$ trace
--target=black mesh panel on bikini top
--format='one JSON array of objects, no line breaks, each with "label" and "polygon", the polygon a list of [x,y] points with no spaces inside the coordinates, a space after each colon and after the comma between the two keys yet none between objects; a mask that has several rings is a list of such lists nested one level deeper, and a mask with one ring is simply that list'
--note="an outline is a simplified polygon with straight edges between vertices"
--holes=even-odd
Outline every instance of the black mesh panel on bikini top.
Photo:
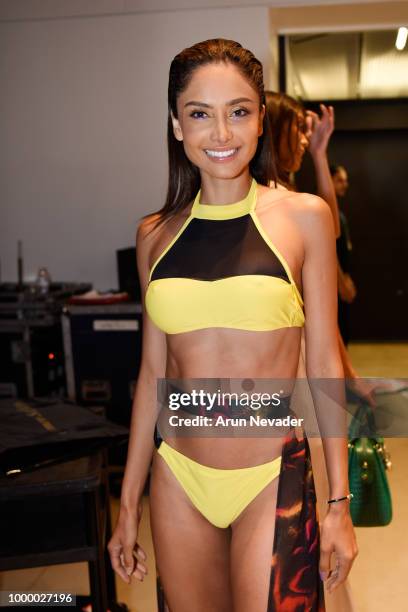
[{"label": "black mesh panel on bikini top", "polygon": [[281,278],[286,281],[290,282],[282,263],[261,236],[251,216],[248,214],[237,218],[216,221],[212,220],[193,218],[179,237],[157,264],[153,272],[151,280],[163,278],[189,278],[199,280],[215,280],[228,277],[244,275],[266,275]]}]

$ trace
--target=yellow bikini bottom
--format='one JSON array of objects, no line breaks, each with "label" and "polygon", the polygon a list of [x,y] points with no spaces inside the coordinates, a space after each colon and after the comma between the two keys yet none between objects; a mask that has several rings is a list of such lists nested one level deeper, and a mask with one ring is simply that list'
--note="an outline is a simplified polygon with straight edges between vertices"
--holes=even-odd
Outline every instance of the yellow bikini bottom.
[{"label": "yellow bikini bottom", "polygon": [[225,528],[229,526],[261,491],[280,473],[281,465],[281,456],[267,463],[247,468],[229,469],[219,469],[203,465],[189,458],[162,441],[159,448],[158,452],[163,458],[193,504],[206,519],[216,527]]}]

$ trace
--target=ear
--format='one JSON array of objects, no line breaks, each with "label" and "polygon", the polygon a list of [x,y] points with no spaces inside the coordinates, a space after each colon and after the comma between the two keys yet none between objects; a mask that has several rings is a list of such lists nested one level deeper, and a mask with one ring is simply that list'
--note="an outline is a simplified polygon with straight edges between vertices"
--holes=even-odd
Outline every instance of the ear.
[{"label": "ear", "polygon": [[172,124],[173,126],[173,131],[175,138],[179,141],[183,141],[183,136],[181,127],[178,119],[175,118],[172,112],[173,111],[170,111]]},{"label": "ear", "polygon": [[265,115],[266,109],[264,104],[262,104],[259,117],[258,133],[258,137],[260,137],[263,133],[263,123]]}]

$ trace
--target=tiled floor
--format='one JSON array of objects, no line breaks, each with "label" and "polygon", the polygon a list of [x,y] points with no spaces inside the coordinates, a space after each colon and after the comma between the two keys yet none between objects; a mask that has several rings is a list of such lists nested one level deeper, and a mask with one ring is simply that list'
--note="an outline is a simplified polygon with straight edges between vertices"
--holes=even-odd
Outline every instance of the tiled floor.
[{"label": "tiled floor", "polygon": [[[401,612],[407,609],[407,585],[406,570],[408,563],[408,438],[386,439],[387,446],[391,453],[393,468],[389,473],[389,480],[392,492],[394,514],[392,523],[388,527],[378,528],[356,528],[360,553],[349,576],[355,599],[357,612]],[[89,591],[86,564],[73,564],[63,566],[6,572],[0,575],[0,590],[62,590],[85,594]],[[354,365],[361,376],[385,377],[408,377],[408,344],[354,344],[349,348]],[[117,579],[118,601],[126,602],[132,612],[157,612],[155,600],[155,569],[149,522],[148,501],[146,497],[141,529],[141,543],[147,552],[149,562],[149,574],[143,583],[135,582],[129,586]],[[113,519],[118,509],[118,501],[112,500]]]}]

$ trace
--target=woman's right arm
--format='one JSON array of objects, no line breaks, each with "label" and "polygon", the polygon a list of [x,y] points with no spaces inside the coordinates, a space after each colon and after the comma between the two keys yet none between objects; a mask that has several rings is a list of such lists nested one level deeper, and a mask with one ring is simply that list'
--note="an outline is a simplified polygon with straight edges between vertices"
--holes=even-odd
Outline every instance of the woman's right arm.
[{"label": "woman's right arm", "polygon": [[[146,568],[142,562],[146,557],[145,553],[136,543],[138,527],[141,516],[141,500],[152,457],[154,446],[154,431],[157,418],[157,393],[156,389],[157,379],[165,377],[166,365],[166,336],[152,323],[145,310],[145,295],[148,283],[149,269],[149,256],[155,232],[148,234],[151,224],[150,216],[140,224],[137,231],[136,242],[137,263],[142,295],[143,325],[142,355],[140,368],[133,401],[128,452],[122,489],[118,521],[108,547],[110,554],[113,568],[125,582],[130,582],[129,576],[133,573],[136,578],[143,579]],[[137,560],[136,566],[132,551],[136,552]]]},{"label": "woman's right arm", "polygon": [[315,170],[317,185],[317,195],[323,199],[328,205],[331,211],[333,219],[335,236],[337,239],[340,235],[340,222],[337,198],[332,179],[327,154],[328,143],[334,130],[334,110],[332,106],[327,107],[321,103],[320,107],[322,114],[321,118],[317,113],[307,110],[307,123],[309,128],[307,136],[309,141],[309,152],[312,158]]}]

